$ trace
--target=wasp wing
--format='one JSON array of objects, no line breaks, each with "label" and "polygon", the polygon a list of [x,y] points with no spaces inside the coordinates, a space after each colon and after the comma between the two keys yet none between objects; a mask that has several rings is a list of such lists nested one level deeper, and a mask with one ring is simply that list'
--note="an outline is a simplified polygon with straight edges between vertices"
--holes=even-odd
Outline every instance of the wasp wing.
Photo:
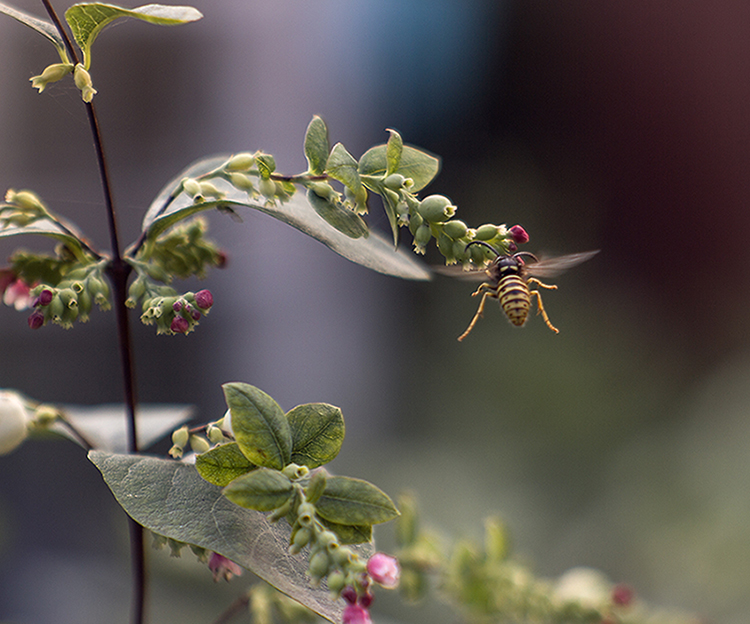
[{"label": "wasp wing", "polygon": [[486,281],[488,278],[488,274],[486,268],[471,267],[465,268],[460,265],[453,264],[455,265],[443,266],[432,266],[431,269],[436,273],[464,281]]},{"label": "wasp wing", "polygon": [[528,275],[542,277],[553,277],[573,267],[590,259],[600,251],[598,250],[548,258],[544,258],[540,261],[524,265],[524,272]]}]

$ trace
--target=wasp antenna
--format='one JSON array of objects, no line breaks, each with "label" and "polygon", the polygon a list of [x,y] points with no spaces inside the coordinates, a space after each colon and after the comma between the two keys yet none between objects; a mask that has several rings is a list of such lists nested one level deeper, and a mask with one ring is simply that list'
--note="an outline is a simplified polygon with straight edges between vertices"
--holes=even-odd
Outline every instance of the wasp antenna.
[{"label": "wasp antenna", "polygon": [[511,257],[516,258],[520,256],[528,256],[532,258],[535,262],[539,262],[539,260],[533,253],[525,251],[521,251],[516,253]]},{"label": "wasp antenna", "polygon": [[486,247],[495,253],[496,257],[498,257],[503,254],[501,254],[492,246],[488,243],[484,241],[471,241],[466,245],[465,250],[469,248],[472,245],[481,245]]}]

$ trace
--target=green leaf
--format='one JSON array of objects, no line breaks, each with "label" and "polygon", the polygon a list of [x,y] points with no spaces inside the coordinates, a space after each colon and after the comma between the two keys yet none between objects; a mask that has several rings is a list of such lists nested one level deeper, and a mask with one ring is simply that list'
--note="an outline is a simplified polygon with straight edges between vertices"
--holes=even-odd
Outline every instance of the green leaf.
[{"label": "green leaf", "polygon": [[[288,554],[291,529],[286,522],[270,523],[265,514],[240,507],[224,497],[221,489],[202,479],[194,467],[183,462],[135,455],[117,455],[96,451],[88,455],[99,470],[119,503],[133,519],[155,533],[219,553],[253,572],[278,589],[332,622],[341,622],[343,601],[332,601],[326,587],[312,587],[306,574],[307,558]],[[374,550],[370,544],[352,547],[365,561]]]},{"label": "green leaf", "polygon": [[388,173],[399,173],[414,180],[414,184],[409,191],[417,192],[425,187],[432,181],[439,171],[440,165],[439,159],[425,152],[407,145],[403,146],[400,163],[396,171],[388,172],[387,145],[379,145],[370,149],[360,158],[358,171],[361,175],[376,176],[384,176]]},{"label": "green leaf", "polygon": [[305,194],[298,192],[285,202],[268,205],[262,201],[249,199],[246,193],[235,188],[223,180],[215,179],[211,181],[225,193],[225,199],[194,204],[191,198],[182,193],[175,199],[171,197],[174,190],[180,187],[182,179],[186,177],[196,178],[221,167],[232,155],[226,154],[201,160],[191,165],[166,185],[151,205],[144,218],[142,228],[151,241],[174,224],[197,213],[223,206],[236,210],[243,207],[256,209],[285,223],[326,245],[333,251],[353,262],[373,270],[405,279],[428,280],[432,278],[431,272],[408,250],[394,250],[392,244],[376,232],[371,231],[368,237],[355,239],[342,233],[322,219],[308,202]]},{"label": "green leaf", "polygon": [[333,476],[328,478],[327,485],[323,495],[316,505],[316,512],[323,518],[331,522],[348,525],[369,525],[385,522],[398,516],[399,512],[391,499],[377,487],[367,481],[341,476]]},{"label": "green leaf", "polygon": [[345,148],[341,143],[337,143],[330,152],[325,168],[325,173],[330,177],[339,181],[355,193],[361,190],[362,183],[359,176],[357,161]]},{"label": "green leaf", "polygon": [[[125,452],[128,447],[127,416],[124,405],[98,405],[94,406],[62,406],[63,411],[67,420],[97,449],[115,452]],[[186,405],[156,405],[140,404],[136,416],[139,448],[146,449],[185,422],[193,417],[194,408]],[[64,436],[83,446],[80,440],[59,422],[52,425],[51,430]]]},{"label": "green leaf", "polygon": [[44,20],[10,6],[0,1],[0,13],[3,13],[15,19],[19,22],[35,30],[52,42],[56,48],[60,57],[63,62],[70,63],[63,40],[54,24],[50,21]]},{"label": "green leaf", "polygon": [[307,190],[307,197],[308,201],[315,211],[321,217],[328,223],[342,233],[352,238],[368,237],[369,233],[369,229],[366,223],[361,216],[336,201],[330,201],[321,197],[316,194],[311,190]]},{"label": "green leaf", "polygon": [[299,465],[305,465],[311,470],[332,461],[339,453],[345,434],[345,426],[343,416],[339,408],[328,404],[320,403],[299,405],[288,412],[287,417],[291,428],[293,443],[291,461]]},{"label": "green leaf", "polygon": [[327,125],[320,117],[316,115],[312,119],[307,129],[304,142],[304,149],[310,172],[315,175],[322,175],[325,169],[330,149]]},{"label": "green leaf", "polygon": [[78,255],[79,254],[83,255],[83,248],[80,241],[84,239],[83,234],[71,224],[61,220],[57,221],[46,217],[42,217],[22,226],[0,223],[0,238],[21,235],[40,235],[50,237],[63,242]]},{"label": "green leaf", "polygon": [[203,18],[202,14],[195,8],[183,6],[171,6],[155,4],[146,5],[133,9],[128,9],[114,5],[102,3],[80,3],[71,6],[65,13],[65,17],[70,27],[76,42],[84,54],[84,67],[89,70],[91,61],[91,46],[103,28],[116,19],[129,17],[139,19],[154,24],[168,26],[185,24]]},{"label": "green leaf", "polygon": [[223,493],[229,500],[240,506],[262,512],[275,510],[287,502],[293,493],[294,487],[290,479],[279,471],[266,468],[260,468],[239,477],[225,487]]},{"label": "green leaf", "polygon": [[222,487],[227,485],[238,477],[256,468],[255,464],[249,461],[241,451],[237,443],[233,442],[220,445],[196,456],[196,467],[200,475],[210,483]]},{"label": "green leaf", "polygon": [[330,522],[320,518],[321,523],[327,528],[335,533],[339,539],[340,543],[346,545],[366,543],[372,541],[372,525],[346,525]]},{"label": "green leaf", "polygon": [[399,133],[392,129],[388,129],[390,136],[386,146],[386,164],[387,166],[385,175],[387,176],[398,171],[403,151],[403,140]]},{"label": "green leaf", "polygon": [[250,461],[259,466],[280,470],[290,463],[292,443],[291,429],[284,413],[274,399],[256,387],[243,383],[235,382],[222,385],[231,416],[232,429],[241,451]]}]

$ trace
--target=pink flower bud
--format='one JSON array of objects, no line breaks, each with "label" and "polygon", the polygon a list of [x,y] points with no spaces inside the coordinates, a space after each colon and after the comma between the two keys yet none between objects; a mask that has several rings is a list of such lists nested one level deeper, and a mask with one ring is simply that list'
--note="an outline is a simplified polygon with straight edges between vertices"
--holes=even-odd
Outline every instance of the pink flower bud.
[{"label": "pink flower bud", "polygon": [[193,309],[191,310],[190,311],[190,315],[192,319],[196,321],[200,320],[201,316],[200,312],[194,309]]},{"label": "pink flower bud", "polygon": [[173,303],[172,307],[175,312],[179,312],[182,309],[183,305],[183,301],[179,299]]},{"label": "pink flower bud", "polygon": [[515,243],[519,244],[523,244],[529,242],[529,237],[527,233],[523,227],[519,225],[515,225],[508,229],[511,237]]},{"label": "pink flower bud", "polygon": [[374,594],[367,592],[359,596],[358,603],[361,607],[368,608],[370,607],[374,599]]},{"label": "pink flower bud", "polygon": [[28,318],[28,324],[31,329],[37,329],[41,328],[44,324],[44,315],[40,310],[35,310]]},{"label": "pink flower bud", "polygon": [[634,592],[632,588],[625,584],[617,584],[612,591],[612,602],[617,605],[622,606],[627,606],[631,604],[634,598]]},{"label": "pink flower bud", "polygon": [[32,300],[30,293],[31,287],[20,279],[17,279],[7,287],[3,295],[3,301],[6,305],[15,307],[16,310],[20,310],[28,308],[31,306]]},{"label": "pink flower bud", "polygon": [[181,316],[177,315],[172,321],[170,326],[170,330],[175,333],[187,333],[189,327],[189,323],[186,319]]},{"label": "pink flower bud", "polygon": [[341,591],[341,596],[347,603],[351,604],[355,604],[357,601],[358,595],[356,590],[351,586],[347,586]]},{"label": "pink flower bud", "polygon": [[214,581],[218,581],[221,577],[228,582],[233,576],[238,576],[242,574],[242,569],[239,565],[225,557],[217,553],[213,553],[209,559],[208,566],[213,574]]},{"label": "pink flower bud", "polygon": [[213,304],[213,297],[210,291],[206,289],[196,292],[195,295],[195,302],[198,307],[203,310],[207,310],[211,308]]},{"label": "pink flower bud", "polygon": [[400,568],[397,559],[383,553],[376,553],[367,561],[367,572],[375,582],[388,589],[394,588],[399,584]]},{"label": "pink flower bud", "polygon": [[53,298],[53,293],[48,289],[44,289],[39,295],[37,300],[36,305],[44,307],[50,304]]},{"label": "pink flower bud", "polygon": [[345,608],[342,615],[342,624],[372,624],[371,618],[368,610],[356,604],[348,604]]}]

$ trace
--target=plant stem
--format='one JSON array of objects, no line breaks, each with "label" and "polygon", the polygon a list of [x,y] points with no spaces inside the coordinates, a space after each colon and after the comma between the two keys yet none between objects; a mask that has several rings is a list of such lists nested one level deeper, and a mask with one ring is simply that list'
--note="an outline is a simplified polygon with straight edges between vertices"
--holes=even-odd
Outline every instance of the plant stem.
[{"label": "plant stem", "polygon": [[[128,312],[125,302],[127,298],[127,283],[131,268],[122,258],[120,247],[118,230],[109,173],[96,111],[91,102],[84,104],[93,138],[108,221],[111,246],[112,262],[108,270],[113,286],[113,302],[116,313],[118,340],[123,374],[124,396],[127,411],[129,428],[128,448],[131,453],[138,453],[136,413],[136,388],[132,355],[133,351]],[[131,609],[131,617],[133,624],[142,624],[144,620],[146,576],[145,567],[144,534],[143,527],[128,517],[130,529],[131,559],[133,578],[133,593]],[[78,56],[67,33],[49,0],[42,0],[44,7],[57,28],[74,63],[79,63]]]}]

